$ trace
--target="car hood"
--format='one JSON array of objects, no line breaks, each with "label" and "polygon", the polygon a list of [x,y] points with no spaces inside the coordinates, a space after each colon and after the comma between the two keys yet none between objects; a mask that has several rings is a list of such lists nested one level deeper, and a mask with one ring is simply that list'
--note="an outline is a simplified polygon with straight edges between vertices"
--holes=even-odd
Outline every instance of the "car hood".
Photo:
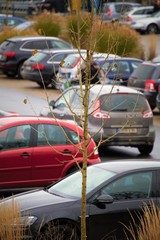
[{"label": "car hood", "polygon": [[6,204],[12,204],[13,202],[13,201],[20,206],[20,208],[21,212],[29,210],[36,208],[39,208],[51,205],[55,205],[56,207],[57,203],[59,205],[64,203],[67,205],[73,204],[74,201],[75,203],[75,199],[65,198],[67,197],[55,195],[43,190],[34,190],[36,191],[31,191],[26,193],[18,194],[13,197],[11,197],[4,199],[1,203],[1,204],[5,203]]}]

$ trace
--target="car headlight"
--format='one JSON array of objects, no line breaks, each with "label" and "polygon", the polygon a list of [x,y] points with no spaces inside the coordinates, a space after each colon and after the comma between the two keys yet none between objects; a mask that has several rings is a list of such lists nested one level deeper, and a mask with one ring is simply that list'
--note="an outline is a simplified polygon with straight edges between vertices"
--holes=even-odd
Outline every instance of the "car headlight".
[{"label": "car headlight", "polygon": [[18,223],[15,221],[14,225],[19,225],[19,224],[23,226],[31,226],[37,219],[37,217],[33,216],[22,216],[24,217],[20,217],[20,221],[18,221]]}]

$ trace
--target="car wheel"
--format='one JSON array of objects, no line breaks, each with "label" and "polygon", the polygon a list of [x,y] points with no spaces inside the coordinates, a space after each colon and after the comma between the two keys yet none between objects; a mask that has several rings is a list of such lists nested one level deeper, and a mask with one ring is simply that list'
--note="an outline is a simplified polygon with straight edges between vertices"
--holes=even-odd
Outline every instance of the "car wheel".
[{"label": "car wheel", "polygon": [[78,240],[79,238],[72,224],[66,223],[67,224],[55,223],[49,223],[43,230],[38,237],[39,240],[50,240],[54,239],[67,240]]},{"label": "car wheel", "polygon": [[23,62],[21,62],[18,67],[18,69],[17,74],[19,79],[23,79],[22,75],[21,74],[22,69],[23,65]]},{"label": "car wheel", "polygon": [[37,82],[37,84],[42,88],[47,87],[52,83],[49,81],[47,82]]},{"label": "car wheel", "polygon": [[158,28],[156,24],[150,24],[147,28],[147,32],[150,34],[154,34],[158,33]]},{"label": "car wheel", "polygon": [[153,148],[153,145],[145,145],[143,146],[144,145],[138,147],[139,152],[143,155],[148,155],[152,152]]},{"label": "car wheel", "polygon": [[53,89],[56,89],[56,78],[54,74],[51,79],[51,85]]},{"label": "car wheel", "polygon": [[12,78],[16,76],[16,73],[10,72],[4,72],[4,74],[8,77]]}]

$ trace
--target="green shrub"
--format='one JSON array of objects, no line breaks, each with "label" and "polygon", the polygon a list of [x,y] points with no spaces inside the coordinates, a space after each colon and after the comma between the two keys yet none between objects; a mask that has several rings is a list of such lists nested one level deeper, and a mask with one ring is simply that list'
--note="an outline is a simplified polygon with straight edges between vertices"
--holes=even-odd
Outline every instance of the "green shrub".
[{"label": "green shrub", "polygon": [[63,26],[62,26],[64,21],[63,18],[65,17],[58,15],[60,14],[53,14],[47,11],[44,12],[38,16],[34,17],[33,21],[34,19],[33,29],[41,35],[50,36],[60,37],[59,36],[63,28]]},{"label": "green shrub", "polygon": [[94,16],[94,20],[92,26],[91,23],[92,19],[91,15],[84,14],[79,15],[72,15],[67,18],[67,25],[66,25],[68,29],[67,33],[72,42],[75,47],[79,46],[80,48],[89,49],[94,51],[99,52],[113,53],[121,56],[134,57],[144,59],[144,49],[140,40],[140,35],[136,32],[127,26],[123,25],[122,26],[117,23],[106,23],[101,21],[98,17]]}]

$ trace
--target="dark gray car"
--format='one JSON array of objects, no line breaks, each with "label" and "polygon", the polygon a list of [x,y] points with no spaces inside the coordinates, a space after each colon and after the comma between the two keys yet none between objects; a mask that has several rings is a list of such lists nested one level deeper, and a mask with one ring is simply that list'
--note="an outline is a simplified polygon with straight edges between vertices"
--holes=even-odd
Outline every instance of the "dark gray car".
[{"label": "dark gray car", "polygon": [[[153,115],[148,102],[144,95],[139,91],[123,86],[102,85],[98,84],[91,87],[89,97],[88,108],[89,106],[88,127],[91,135],[97,144],[101,141],[101,145],[116,146],[129,146],[138,148],[139,152],[142,154],[150,154],[154,146],[155,132],[153,125]],[[52,107],[52,112],[47,108],[43,109],[40,115],[45,116],[54,117],[62,119],[70,119],[75,120],[78,124],[83,126],[84,109],[82,104],[85,92],[84,91],[85,86],[75,86],[69,88],[55,101],[51,101],[50,104]]]},{"label": "dark gray car", "polygon": [[0,45],[0,69],[2,72],[8,76],[13,77],[17,75],[20,79],[21,77],[21,69],[23,64],[25,60],[32,56],[35,52],[39,50],[68,49],[72,49],[72,46],[67,42],[59,38],[54,37],[40,36],[28,36],[24,37],[15,37],[7,39]]}]

